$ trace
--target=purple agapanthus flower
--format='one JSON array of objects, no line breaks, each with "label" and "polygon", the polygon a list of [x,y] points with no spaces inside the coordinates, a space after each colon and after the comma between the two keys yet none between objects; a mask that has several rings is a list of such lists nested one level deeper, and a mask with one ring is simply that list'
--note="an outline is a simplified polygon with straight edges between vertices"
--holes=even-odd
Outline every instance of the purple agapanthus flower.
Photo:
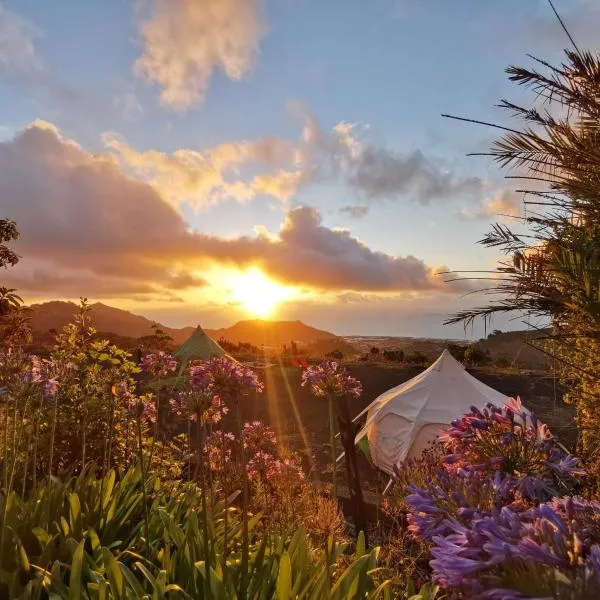
[{"label": "purple agapanthus flower", "polygon": [[[453,526],[453,532],[435,537],[431,553],[435,558],[430,562],[435,580],[446,587],[459,589],[470,598],[576,598],[582,600],[598,596],[600,592],[600,556],[598,516],[600,504],[577,499],[558,499],[521,513],[514,512],[506,507],[487,515],[475,518],[466,525],[449,519],[448,524]],[[519,577],[520,566],[528,565],[527,578]]]},{"label": "purple agapanthus flower", "polygon": [[153,377],[159,377],[164,378],[177,369],[177,361],[173,356],[166,352],[162,351],[148,354],[142,359],[141,366],[144,372]]},{"label": "purple agapanthus flower", "polygon": [[30,384],[39,386],[42,392],[43,398],[48,398],[52,397],[57,393],[59,385],[59,381],[57,376],[58,368],[55,362],[51,360],[43,360],[35,355],[30,355],[27,360],[27,366],[22,378]]},{"label": "purple agapanthus flower", "polygon": [[362,393],[362,384],[355,378],[349,375],[344,367],[335,361],[325,361],[317,365],[310,366],[303,371],[301,385],[305,387],[309,387],[314,396],[323,398],[331,395],[337,397],[359,398]]},{"label": "purple agapanthus flower", "polygon": [[212,397],[217,396],[226,404],[234,405],[240,400],[247,397],[254,392],[262,392],[264,386],[259,380],[256,374],[249,368],[226,357],[220,357],[211,359],[190,367],[189,372],[189,379],[192,390]]},{"label": "purple agapanthus flower", "polygon": [[261,452],[273,455],[277,454],[277,441],[274,430],[260,421],[252,421],[254,422],[244,424],[242,432],[242,438],[245,449],[250,453],[256,453]]},{"label": "purple agapanthus flower", "polygon": [[567,454],[555,442],[548,428],[533,415],[524,410],[519,399],[509,399],[502,408],[489,404],[482,410],[474,407],[460,419],[453,421],[449,428],[440,434],[440,440],[448,453],[444,460],[448,468],[492,474],[498,472],[507,477],[515,489],[528,500],[544,501],[560,493],[567,493],[584,473],[577,459]]}]

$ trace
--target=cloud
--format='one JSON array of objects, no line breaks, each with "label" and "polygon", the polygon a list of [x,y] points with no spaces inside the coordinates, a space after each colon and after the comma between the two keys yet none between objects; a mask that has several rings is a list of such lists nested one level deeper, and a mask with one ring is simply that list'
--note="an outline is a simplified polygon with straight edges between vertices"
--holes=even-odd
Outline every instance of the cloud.
[{"label": "cloud", "polygon": [[349,217],[354,219],[358,219],[366,216],[369,211],[369,207],[362,205],[348,205],[340,208],[339,212]]},{"label": "cloud", "polygon": [[[556,3],[556,7],[562,19],[570,33],[581,50],[596,49],[598,42],[598,24],[600,20],[600,6],[596,0],[570,0],[572,2]],[[553,52],[557,50],[557,44],[561,44],[565,48],[572,48],[571,44],[550,7],[546,5],[541,12],[529,19],[522,20],[516,35],[526,41],[529,48],[534,44],[534,54],[541,51],[548,51]]]},{"label": "cloud", "polygon": [[[73,141],[62,138],[53,124],[37,121],[19,133],[15,138],[0,143],[0,213],[16,219],[23,236],[17,248],[24,257],[23,265],[11,276],[24,278],[50,290],[54,284],[39,277],[42,271],[53,276],[57,290],[63,290],[70,285],[75,288],[80,277],[82,286],[89,286],[95,292],[102,288],[124,293],[149,291],[148,284],[155,290],[180,289],[183,283],[181,266],[174,260],[181,251],[171,251],[171,237],[185,240],[188,235],[186,227],[178,214],[164,202],[152,188],[125,176],[111,157],[90,155]],[[31,263],[30,259],[51,261],[54,266]],[[188,286],[202,283],[188,279]]]},{"label": "cloud", "polygon": [[29,69],[37,66],[37,57],[34,44],[34,39],[37,32],[35,26],[28,20],[24,17],[8,9],[0,2],[0,66],[11,69]]},{"label": "cloud", "polygon": [[[490,185],[479,177],[461,177],[419,151],[404,153],[374,146],[367,138],[368,126],[341,122],[329,131],[325,131],[314,117],[304,108],[295,105],[294,111],[302,121],[302,130],[297,140],[274,136],[266,136],[255,140],[235,141],[201,149],[180,149],[170,154],[152,150],[141,152],[131,147],[125,140],[114,134],[105,135],[105,143],[124,168],[149,183],[175,206],[186,203],[199,210],[229,198],[246,203],[259,195],[269,195],[285,203],[305,186],[321,182],[340,182],[365,200],[394,200],[408,198],[423,204],[459,198],[471,202],[485,196]],[[347,215],[356,218],[366,213],[366,208]]]},{"label": "cloud", "polygon": [[491,196],[487,198],[478,205],[473,208],[463,208],[457,212],[459,215],[467,219],[488,219],[492,217],[515,217],[521,215],[522,205],[522,194],[509,190],[500,190]]},{"label": "cloud", "polygon": [[[112,151],[122,165],[138,177],[147,181],[175,206],[185,202],[198,209],[215,204],[230,197],[244,203],[259,195],[269,195],[286,202],[298,189],[306,175],[302,154],[291,141],[275,137],[264,137],[256,140],[225,143],[199,150],[182,149],[170,154],[154,151],[138,152],[116,134],[105,134],[104,139],[106,147]],[[241,171],[264,168],[268,173],[251,174],[243,177]]]},{"label": "cloud", "polygon": [[154,0],[151,16],[140,25],[143,48],[143,53],[136,62],[135,69],[161,88],[160,101],[169,107],[180,110],[188,108],[203,101],[214,71],[218,69],[231,79],[240,79],[248,73],[258,52],[259,43],[266,30],[257,1],[251,0]]},{"label": "cloud", "polygon": [[0,213],[16,220],[22,234],[16,249],[23,257],[22,262],[7,275],[24,290],[77,296],[84,292],[92,297],[104,288],[104,293],[130,295],[158,294],[171,295],[177,291],[199,287],[206,283],[195,274],[212,264],[242,267],[256,265],[281,282],[324,290],[382,292],[404,290],[450,292],[467,289],[462,282],[446,286],[433,268],[414,256],[394,256],[373,250],[346,230],[326,228],[317,208],[302,207],[289,211],[279,231],[272,234],[259,226],[254,236],[227,238],[191,232],[179,213],[150,185],[127,175],[111,155],[91,155],[72,140],[64,139],[52,124],[36,121],[11,139],[0,143]]},{"label": "cloud", "polygon": [[323,131],[316,119],[300,106],[299,110],[304,119],[303,139],[308,145],[316,176],[337,178],[349,187],[370,200],[395,199],[401,196],[408,196],[425,205],[433,201],[457,197],[474,198],[481,194],[487,185],[480,177],[461,177],[418,150],[404,153],[373,145],[367,138],[368,126],[357,123],[340,122],[331,132]]},{"label": "cloud", "polygon": [[408,289],[413,290],[444,289],[443,279],[436,275],[437,270],[428,266],[421,260],[411,255],[405,257],[393,256],[373,250],[345,229],[330,229],[324,226],[318,209],[309,207],[299,207],[288,212],[274,243],[270,241],[263,249],[265,254],[256,257],[268,272],[281,279],[324,289],[384,291]]}]

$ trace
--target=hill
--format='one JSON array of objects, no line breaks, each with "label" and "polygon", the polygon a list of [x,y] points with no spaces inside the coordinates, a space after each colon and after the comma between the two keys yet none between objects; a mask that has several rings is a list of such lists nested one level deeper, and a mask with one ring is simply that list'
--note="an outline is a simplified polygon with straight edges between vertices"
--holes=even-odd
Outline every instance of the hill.
[{"label": "hill", "polygon": [[[340,338],[327,331],[317,329],[298,321],[277,321],[243,320],[227,328],[204,330],[215,340],[222,338],[234,343],[244,342],[259,346],[280,347],[293,341],[305,345],[326,340],[344,342]],[[90,304],[90,316],[92,325],[110,339],[113,335],[133,340],[151,334],[153,321],[142,316],[100,303]],[[59,331],[72,320],[77,308],[76,303],[61,301],[51,301],[44,303],[31,305],[31,323],[36,341],[45,343],[53,338],[47,334],[52,330]],[[160,328],[171,336],[176,346],[181,344],[193,333],[194,327],[172,328],[159,323]]]},{"label": "hill", "polygon": [[488,351],[494,360],[502,359],[509,365],[536,368],[546,368],[550,365],[551,359],[545,354],[530,344],[535,344],[535,340],[545,336],[548,332],[544,330],[520,330],[522,331],[502,332],[491,334],[485,339],[480,340],[479,344],[481,348]]},{"label": "hill", "polygon": [[[484,338],[475,342],[484,352],[488,352],[493,362],[521,368],[547,369],[549,365],[549,359],[544,353],[530,345],[537,339],[547,334],[545,330],[522,330],[507,332],[495,332]],[[452,345],[467,346],[472,342],[462,340],[415,338],[388,336],[345,336],[345,339],[362,353],[367,353],[374,347],[380,350],[401,350],[407,353],[419,352],[427,356],[429,360],[434,360],[446,348]]]},{"label": "hill", "polygon": [[[105,332],[129,338],[138,338],[152,333],[152,321],[142,316],[136,315],[128,311],[109,306],[101,303],[90,304],[90,316],[92,324],[99,332]],[[61,301],[51,301],[44,303],[31,305],[31,324],[35,336],[40,337],[52,330],[59,331],[72,320],[77,308],[76,303]],[[161,328],[172,337],[176,346],[184,342],[193,333],[194,327],[187,327],[179,329],[167,327],[159,324]]]},{"label": "hill", "polygon": [[231,327],[213,330],[207,329],[207,333],[216,340],[223,338],[233,343],[247,342],[257,346],[281,347],[285,344],[289,345],[291,341],[301,344],[309,344],[323,340],[335,340],[339,337],[330,332],[314,328],[300,321],[266,321],[257,319],[240,321]]}]

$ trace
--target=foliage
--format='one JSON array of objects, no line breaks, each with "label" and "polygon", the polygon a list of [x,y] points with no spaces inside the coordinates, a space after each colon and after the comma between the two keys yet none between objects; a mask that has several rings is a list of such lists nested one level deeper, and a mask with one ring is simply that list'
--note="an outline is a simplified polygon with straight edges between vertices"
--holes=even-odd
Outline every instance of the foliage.
[{"label": "foliage", "polygon": [[[218,502],[205,520],[202,514],[199,489],[192,483],[166,483],[152,475],[144,479],[137,467],[129,470],[120,478],[112,470],[99,478],[90,471],[65,481],[54,478],[38,488],[31,498],[25,499],[15,492],[0,496],[0,504],[7,533],[1,551],[0,586],[3,597],[18,598],[54,597],[59,598],[114,598],[169,597],[231,599],[240,597],[263,598],[376,598],[384,593],[386,583],[376,589],[372,574],[376,566],[377,549],[368,552],[360,541],[346,568],[340,569],[345,547],[331,538],[324,551],[315,553],[302,529],[290,537],[255,530],[259,519],[251,520],[249,576],[247,590],[240,589],[240,520],[238,511]],[[225,563],[221,561],[225,511],[228,515],[230,550]],[[145,539],[144,516],[144,488],[149,506],[149,538]],[[205,552],[205,532],[208,531],[209,553]],[[208,571],[210,575],[210,589],[206,584]]]},{"label": "foliage", "polygon": [[0,267],[6,267],[16,265],[19,259],[18,255],[8,247],[8,243],[9,243],[18,239],[19,235],[15,222],[9,219],[3,218],[0,221]]},{"label": "foliage", "polygon": [[155,352],[162,351],[167,352],[172,350],[173,346],[173,338],[161,329],[157,323],[152,323],[152,334],[140,337],[137,341],[143,349],[149,352]]},{"label": "foliage", "polygon": [[500,105],[523,123],[520,128],[503,128],[506,133],[493,146],[489,154],[503,167],[519,169],[519,179],[534,181],[535,190],[525,190],[527,214],[520,220],[527,230],[524,235],[505,225],[496,224],[480,243],[500,250],[507,256],[498,266],[488,293],[502,296],[499,301],[458,313],[448,321],[469,323],[480,317],[487,320],[494,314],[511,312],[549,318],[554,330],[540,346],[542,350],[558,360],[566,390],[565,400],[575,403],[580,434],[580,451],[583,456],[596,456],[600,443],[600,426],[598,406],[600,395],[600,135],[598,124],[600,113],[600,55],[574,50],[566,50],[566,61],[557,67],[535,58],[540,70],[510,67],[507,71],[511,80],[535,91],[534,107],[521,107],[505,100]]},{"label": "foliage", "polygon": [[482,347],[475,343],[469,345],[464,352],[463,359],[465,363],[474,366],[482,366],[488,364],[491,360],[489,350],[485,351]]},{"label": "foliage", "polygon": [[421,366],[426,364],[430,360],[426,355],[419,351],[414,351],[405,355],[405,361],[410,364],[415,365]]},{"label": "foliage", "polygon": [[244,342],[234,343],[222,337],[218,339],[218,343],[224,350],[230,354],[235,355],[258,355],[262,353],[260,348],[248,342]]},{"label": "foliage", "polygon": [[383,350],[383,357],[387,360],[394,362],[399,362],[399,363],[403,362],[405,358],[405,354],[403,350],[399,349],[400,350]]}]

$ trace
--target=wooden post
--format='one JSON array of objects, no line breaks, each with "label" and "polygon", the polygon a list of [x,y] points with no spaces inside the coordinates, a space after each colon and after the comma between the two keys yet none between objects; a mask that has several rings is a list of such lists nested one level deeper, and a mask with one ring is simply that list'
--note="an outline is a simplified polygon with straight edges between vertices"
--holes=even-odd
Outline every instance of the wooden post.
[{"label": "wooden post", "polygon": [[368,539],[366,513],[360,480],[356,448],[354,441],[355,436],[358,430],[351,419],[346,397],[339,397],[336,402],[338,409],[338,419],[340,427],[340,435],[344,450],[350,499],[357,537],[360,531],[364,531],[365,541],[368,547]]}]

